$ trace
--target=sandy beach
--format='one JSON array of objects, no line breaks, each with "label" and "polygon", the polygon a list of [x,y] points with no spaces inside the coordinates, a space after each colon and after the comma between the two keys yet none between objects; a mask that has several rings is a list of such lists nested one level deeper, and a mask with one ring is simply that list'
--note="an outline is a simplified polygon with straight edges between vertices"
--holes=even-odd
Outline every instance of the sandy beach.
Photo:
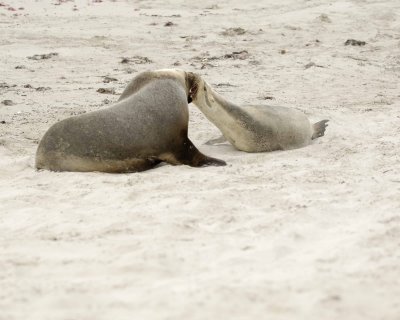
[{"label": "sandy beach", "polygon": [[[396,0],[304,0],[136,1],[0,0],[0,320],[215,319],[399,320],[400,314],[400,2]],[[141,71],[173,67],[198,73],[224,96],[240,104],[275,104],[302,110],[313,122],[330,119],[326,135],[305,148],[267,153],[247,153],[236,150],[228,143],[211,146],[204,143],[221,134],[194,105],[190,104],[189,137],[204,154],[227,161],[227,166],[197,168],[164,164],[146,172],[123,174],[35,171],[34,162],[38,142],[49,127],[60,119],[112,106],[132,78]],[[361,41],[344,45],[350,39]]]}]

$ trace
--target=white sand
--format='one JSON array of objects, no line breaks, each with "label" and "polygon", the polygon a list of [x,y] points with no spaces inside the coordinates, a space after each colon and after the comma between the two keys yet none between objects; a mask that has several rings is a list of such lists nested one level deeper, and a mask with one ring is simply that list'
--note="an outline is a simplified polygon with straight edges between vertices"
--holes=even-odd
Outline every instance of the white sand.
[{"label": "white sand", "polygon": [[[0,107],[0,140],[0,319],[63,319],[67,320],[138,319],[400,319],[400,2],[396,0],[327,1],[323,0],[169,1],[125,1],[94,3],[88,0],[71,2],[1,0],[0,13],[0,101],[12,100],[15,105]],[[237,151],[228,145],[205,146],[203,142],[218,136],[218,130],[192,105],[189,136],[204,153],[226,160],[229,166],[200,168],[164,165],[143,173],[115,175],[98,173],[57,173],[34,170],[34,156],[38,141],[51,124],[68,116],[107,107],[102,100],[116,101],[119,96],[96,93],[97,88],[115,88],[118,95],[138,71],[170,67],[198,72],[228,98],[239,103],[270,103],[294,107],[304,111],[312,120],[331,119],[325,136],[306,148],[284,152],[249,154]],[[120,64],[122,57],[146,56],[154,62],[145,64]],[[247,59],[205,59],[243,50],[249,51]],[[47,60],[31,60],[26,57],[51,52],[60,54]],[[221,34],[226,28],[246,29],[246,34],[229,36]],[[347,38],[366,41],[365,47],[343,46]],[[117,82],[103,83],[103,76],[118,78]],[[305,68],[310,61],[318,65]],[[51,89],[37,91],[37,86]],[[174,26],[163,26],[170,20]]]}]

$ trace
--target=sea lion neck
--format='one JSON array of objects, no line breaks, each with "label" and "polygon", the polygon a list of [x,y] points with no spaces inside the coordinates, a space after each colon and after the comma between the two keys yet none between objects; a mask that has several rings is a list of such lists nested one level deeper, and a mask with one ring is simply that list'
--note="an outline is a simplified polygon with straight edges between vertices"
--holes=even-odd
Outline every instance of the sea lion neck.
[{"label": "sea lion neck", "polygon": [[209,85],[204,81],[204,90],[200,88],[192,102],[204,113],[207,118],[219,128],[222,132],[226,126],[232,125],[239,122],[246,123],[246,121],[249,121],[249,116],[245,110],[234,103],[224,98],[218,93]]}]

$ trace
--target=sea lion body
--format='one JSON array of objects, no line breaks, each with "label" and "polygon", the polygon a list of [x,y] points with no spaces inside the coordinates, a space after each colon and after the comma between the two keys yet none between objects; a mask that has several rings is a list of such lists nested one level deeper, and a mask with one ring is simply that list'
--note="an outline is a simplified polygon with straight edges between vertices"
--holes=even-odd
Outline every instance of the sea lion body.
[{"label": "sea lion body", "polygon": [[246,112],[253,121],[249,125],[248,121],[244,124],[237,124],[243,129],[239,130],[231,130],[232,134],[227,139],[240,150],[251,152],[261,152],[279,150],[288,150],[303,147],[309,144],[313,133],[311,125],[307,117],[301,112],[297,110],[278,106],[257,105],[253,106],[245,106],[241,108]]},{"label": "sea lion body", "polygon": [[[259,105],[239,106],[225,99],[211,88],[199,75],[192,74],[194,86],[191,88],[191,92],[193,103],[204,113],[207,118],[219,128],[223,135],[233,146],[239,150],[249,152],[264,152],[278,150],[288,150],[303,147],[311,143],[312,140],[323,135],[325,131],[327,120],[324,120],[312,125],[306,116],[301,112],[295,109],[291,108],[277,106]],[[221,138],[214,140],[220,142]],[[212,140],[207,144],[213,144]]]},{"label": "sea lion body", "polygon": [[39,144],[36,156],[36,168],[41,169],[47,169],[55,171],[91,171],[114,172],[132,172],[150,169],[162,161],[174,164],[185,164],[193,166],[214,165],[224,165],[223,161],[208,157],[199,152],[188,138],[188,89],[185,78],[185,71],[163,70],[140,74],[128,86],[117,103],[109,108],[65,119],[52,126],[46,133]]}]

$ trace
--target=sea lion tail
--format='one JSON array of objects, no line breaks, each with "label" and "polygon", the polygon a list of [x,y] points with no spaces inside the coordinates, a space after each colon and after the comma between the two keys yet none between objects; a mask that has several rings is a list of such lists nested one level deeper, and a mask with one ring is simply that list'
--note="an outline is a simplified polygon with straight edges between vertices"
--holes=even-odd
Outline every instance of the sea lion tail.
[{"label": "sea lion tail", "polygon": [[312,140],[313,140],[320,137],[324,136],[324,134],[327,126],[328,126],[327,122],[330,120],[323,120],[313,124],[314,133],[313,131]]}]

